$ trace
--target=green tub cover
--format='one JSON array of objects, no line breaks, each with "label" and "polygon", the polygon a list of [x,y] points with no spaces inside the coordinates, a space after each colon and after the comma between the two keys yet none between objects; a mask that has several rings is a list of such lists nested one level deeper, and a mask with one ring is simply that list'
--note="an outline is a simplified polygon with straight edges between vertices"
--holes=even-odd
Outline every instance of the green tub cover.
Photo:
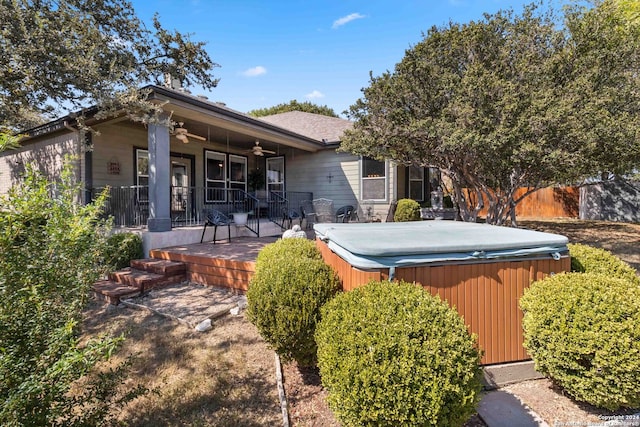
[{"label": "green tub cover", "polygon": [[568,253],[566,236],[523,229],[453,221],[427,221],[382,223],[321,223],[313,225],[316,236],[327,243],[330,248],[353,266],[362,269],[386,268],[442,262],[549,256],[556,259]]}]

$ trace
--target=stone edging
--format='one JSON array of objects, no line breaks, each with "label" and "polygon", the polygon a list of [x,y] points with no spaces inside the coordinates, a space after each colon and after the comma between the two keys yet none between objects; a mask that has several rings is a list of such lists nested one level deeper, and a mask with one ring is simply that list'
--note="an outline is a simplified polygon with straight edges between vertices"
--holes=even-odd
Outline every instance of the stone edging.
[{"label": "stone edging", "polygon": [[283,427],[290,427],[289,419],[288,410],[288,405],[285,391],[283,383],[283,379],[281,362],[278,354],[274,352],[275,356],[275,363],[277,386],[278,392],[282,414],[283,420]]}]

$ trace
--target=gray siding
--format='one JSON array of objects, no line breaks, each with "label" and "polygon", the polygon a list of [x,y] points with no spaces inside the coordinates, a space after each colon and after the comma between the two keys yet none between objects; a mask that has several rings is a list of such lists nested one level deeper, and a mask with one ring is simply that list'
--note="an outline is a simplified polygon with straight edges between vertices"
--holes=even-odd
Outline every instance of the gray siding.
[{"label": "gray siding", "polygon": [[75,166],[76,177],[79,182],[84,165],[83,156],[77,156],[80,152],[78,145],[78,132],[62,132],[40,140],[27,141],[18,150],[9,150],[0,154],[0,194],[4,194],[14,185],[20,182],[28,164],[32,166],[52,182],[58,178],[66,157],[71,156],[70,160]]},{"label": "gray siding", "polygon": [[314,198],[326,198],[334,201],[334,209],[346,205],[353,205],[358,207],[358,215],[361,221],[367,219],[366,211],[371,208],[369,217],[385,220],[390,202],[395,196],[394,188],[396,167],[389,163],[387,173],[388,198],[384,201],[361,201],[360,186],[360,157],[345,153],[340,153],[333,150],[326,150],[316,153],[308,153],[286,156],[286,186],[288,191],[312,191]]}]

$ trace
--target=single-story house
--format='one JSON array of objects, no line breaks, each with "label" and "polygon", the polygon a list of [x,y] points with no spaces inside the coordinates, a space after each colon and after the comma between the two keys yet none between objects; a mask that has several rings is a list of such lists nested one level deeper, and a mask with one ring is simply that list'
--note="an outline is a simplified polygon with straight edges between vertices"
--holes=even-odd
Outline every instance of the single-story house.
[{"label": "single-story house", "polygon": [[[302,200],[323,198],[333,200],[334,210],[344,205],[354,205],[359,221],[384,220],[393,200],[408,197],[421,201],[428,200],[433,183],[438,183],[438,172],[424,168],[399,166],[337,151],[343,132],[353,125],[348,120],[303,112],[291,112],[259,118],[252,117],[185,91],[149,85],[149,99],[158,102],[176,125],[172,128],[151,124],[147,126],[129,120],[125,115],[100,121],[89,117],[87,123],[98,133],[79,132],[71,115],[26,131],[21,148],[0,153],[0,195],[19,182],[27,164],[32,164],[53,181],[59,175],[65,156],[73,155],[77,181],[84,184],[83,201],[89,202],[98,191],[109,188],[110,196],[106,212],[114,217],[115,226],[139,229],[147,248],[200,242],[205,209],[218,209],[227,214],[246,211],[255,222],[248,224],[253,233],[260,236],[260,218],[279,221],[291,211],[299,212]],[[265,183],[259,188],[252,188],[253,183]]]}]

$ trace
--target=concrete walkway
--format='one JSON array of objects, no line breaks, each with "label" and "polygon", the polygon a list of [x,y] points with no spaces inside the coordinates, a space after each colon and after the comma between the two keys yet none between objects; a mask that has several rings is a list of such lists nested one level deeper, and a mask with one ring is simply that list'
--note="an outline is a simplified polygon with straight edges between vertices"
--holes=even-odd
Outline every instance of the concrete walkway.
[{"label": "concrete walkway", "polygon": [[480,416],[489,427],[512,427],[516,426],[521,427],[549,427],[547,423],[543,420],[534,412],[513,395],[504,391],[498,390],[488,391],[482,399],[478,408],[478,413]]}]

